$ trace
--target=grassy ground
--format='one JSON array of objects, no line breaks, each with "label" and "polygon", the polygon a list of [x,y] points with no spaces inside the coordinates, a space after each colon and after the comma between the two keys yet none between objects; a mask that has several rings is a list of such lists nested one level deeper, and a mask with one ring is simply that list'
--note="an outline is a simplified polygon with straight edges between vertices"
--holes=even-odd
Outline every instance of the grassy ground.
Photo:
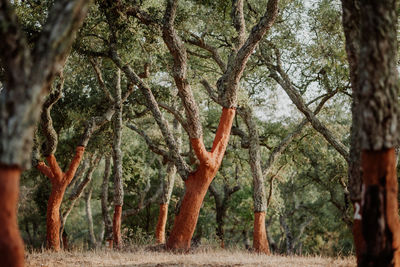
[{"label": "grassy ground", "polygon": [[355,266],[355,258],[351,257],[347,258],[304,257],[296,256],[291,257],[279,256],[269,256],[261,255],[239,250],[213,250],[209,249],[199,250],[186,254],[174,254],[166,252],[157,252],[140,249],[133,251],[118,252],[107,250],[103,250],[84,252],[75,251],[71,252],[50,253],[45,251],[41,252],[31,252],[26,254],[26,266],[31,267],[48,267],[81,266],[107,266],[112,267],[116,266],[131,267],[152,267],[169,266],[173,267],[194,266],[198,267],[247,266],[291,267],[296,266],[303,267],[330,266],[334,267]]}]

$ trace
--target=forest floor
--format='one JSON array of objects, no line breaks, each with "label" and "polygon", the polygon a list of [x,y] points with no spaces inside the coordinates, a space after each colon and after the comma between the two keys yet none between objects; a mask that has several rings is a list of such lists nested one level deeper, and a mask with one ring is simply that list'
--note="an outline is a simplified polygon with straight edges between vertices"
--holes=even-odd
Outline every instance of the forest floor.
[{"label": "forest floor", "polygon": [[304,267],[329,267],[327,266],[336,267],[355,266],[355,257],[335,258],[312,256],[305,257],[297,256],[278,256],[280,255],[269,256],[257,254],[241,250],[213,250],[209,249],[199,250],[184,254],[174,254],[166,252],[161,252],[147,251],[143,249],[132,251],[117,252],[108,250],[86,251],[87,252],[78,251],[53,253],[44,251],[42,252],[32,252],[26,253],[26,267],[48,267],[81,266],[101,266],[114,267],[118,266],[129,267],[159,267],[163,266],[176,267],[192,266],[199,267],[225,267],[252,266],[291,267],[295,266]]}]

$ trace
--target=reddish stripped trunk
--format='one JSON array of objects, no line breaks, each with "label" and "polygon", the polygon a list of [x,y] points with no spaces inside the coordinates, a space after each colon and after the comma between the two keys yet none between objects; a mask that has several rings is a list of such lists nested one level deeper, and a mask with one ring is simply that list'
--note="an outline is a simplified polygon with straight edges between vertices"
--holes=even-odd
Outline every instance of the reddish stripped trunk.
[{"label": "reddish stripped trunk", "polygon": [[1,165],[0,168],[0,222],[1,222],[0,233],[1,238],[0,241],[0,266],[19,267],[24,266],[24,245],[18,230],[17,217],[17,209],[19,189],[19,182],[21,171],[19,168]]},{"label": "reddish stripped trunk", "polygon": [[114,209],[113,224],[113,244],[116,249],[120,249],[122,246],[121,227],[122,205],[115,205]]},{"label": "reddish stripped trunk", "polygon": [[56,251],[60,251],[60,239],[59,235],[60,231],[60,215],[59,217],[60,208],[63,197],[66,188],[67,187],[59,184],[53,183],[50,196],[48,201],[46,219],[46,225],[47,229],[46,236],[46,245],[48,249],[52,249]]},{"label": "reddish stripped trunk", "polygon": [[50,179],[52,186],[51,193],[48,202],[46,218],[47,233],[46,234],[46,245],[48,249],[59,251],[60,249],[60,228],[61,224],[60,217],[60,207],[65,191],[75,174],[83,155],[85,148],[78,145],[75,156],[71,162],[68,171],[65,173],[62,172],[58,164],[54,155],[51,155],[46,158],[49,165],[48,167],[44,162],[39,162],[36,168]]},{"label": "reddish stripped trunk", "polygon": [[378,151],[369,151],[365,150],[362,152],[363,184],[364,188],[363,192],[362,223],[362,232],[366,242],[366,249],[362,255],[360,265],[363,266],[400,266],[399,250],[400,242],[400,225],[398,215],[398,200],[397,202],[398,188],[396,170],[396,158],[394,148]]},{"label": "reddish stripped trunk", "polygon": [[168,204],[163,203],[165,204],[161,204],[160,203],[158,220],[156,228],[156,241],[158,244],[162,244],[165,243],[165,230],[168,213]]},{"label": "reddish stripped trunk", "polygon": [[209,186],[218,171],[228,143],[232,124],[235,113],[235,109],[229,108],[223,108],[222,114],[211,152],[207,152],[201,138],[191,139],[191,144],[195,152],[197,157],[200,161],[200,164],[198,168],[195,172],[190,174],[185,182],[186,190],[179,212],[176,217],[174,223],[170,236],[167,242],[167,247],[171,249],[179,249],[188,250],[190,247],[190,242],[196,227],[201,205],[206,194]]},{"label": "reddish stripped trunk", "polygon": [[255,212],[254,215],[254,226],[253,243],[253,247],[255,251],[260,253],[264,253],[268,255],[270,254],[269,246],[266,234],[265,221],[265,212]]}]

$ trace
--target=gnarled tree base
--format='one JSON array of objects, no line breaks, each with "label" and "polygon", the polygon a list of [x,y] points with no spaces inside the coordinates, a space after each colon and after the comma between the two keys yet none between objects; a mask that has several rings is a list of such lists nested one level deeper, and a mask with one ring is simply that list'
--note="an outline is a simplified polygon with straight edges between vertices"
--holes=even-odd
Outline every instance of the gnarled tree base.
[{"label": "gnarled tree base", "polygon": [[24,246],[18,229],[17,218],[17,208],[19,189],[20,170],[16,168],[4,166],[0,166],[0,220],[1,224],[0,229],[0,265],[10,267],[20,267],[24,266]]}]

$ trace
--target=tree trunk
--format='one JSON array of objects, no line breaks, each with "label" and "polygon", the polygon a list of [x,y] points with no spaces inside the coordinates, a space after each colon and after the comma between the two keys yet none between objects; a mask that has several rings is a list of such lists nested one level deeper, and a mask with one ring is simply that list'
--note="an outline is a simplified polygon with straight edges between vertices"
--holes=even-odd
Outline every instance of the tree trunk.
[{"label": "tree trunk", "polygon": [[265,222],[265,212],[255,212],[254,215],[254,226],[253,243],[253,247],[255,251],[260,253],[264,253],[268,255],[270,254],[270,251],[267,237],[266,233]]},{"label": "tree trunk", "polygon": [[235,109],[229,108],[223,108],[222,114],[211,152],[207,152],[201,139],[191,139],[191,144],[200,162],[198,169],[193,173],[190,174],[185,182],[186,190],[181,205],[179,213],[176,216],[170,236],[167,242],[167,247],[171,249],[179,249],[188,250],[190,247],[190,242],[196,227],[199,211],[205,195],[211,182],[215,176],[219,168],[227,146],[234,116],[235,116]]},{"label": "tree trunk", "polygon": [[[258,252],[262,252],[266,254],[270,254],[269,246],[265,227],[265,212],[267,208],[267,202],[266,197],[264,177],[261,166],[261,158],[259,140],[259,136],[256,124],[254,122],[251,107],[246,107],[239,113],[243,118],[248,129],[249,137],[249,158],[251,170],[253,178],[253,190],[254,212],[254,218],[253,245],[254,250]],[[262,223],[261,220],[264,220]]]},{"label": "tree trunk", "polygon": [[398,216],[398,205],[397,201],[398,189],[396,170],[396,158],[394,148],[382,151],[362,151],[363,181],[365,188],[362,211],[363,218],[362,223],[362,233],[366,243],[366,249],[361,258],[361,266],[400,266],[399,262],[400,228]]},{"label": "tree trunk", "polygon": [[41,162],[35,167],[50,179],[52,186],[51,193],[48,202],[46,220],[47,229],[46,240],[46,245],[48,249],[52,249],[56,251],[60,251],[60,228],[61,224],[60,217],[60,206],[66,189],[75,174],[83,155],[85,148],[78,145],[75,156],[70,163],[69,170],[65,173],[62,172],[53,154],[46,158],[49,165],[48,167],[44,162]]},{"label": "tree trunk", "polygon": [[359,10],[359,28],[360,37],[358,41],[359,46],[357,91],[353,92],[358,101],[359,109],[356,114],[359,119],[360,127],[361,160],[363,187],[361,201],[362,232],[366,247],[361,256],[360,266],[400,266],[400,224],[398,216],[397,183],[395,148],[398,144],[399,120],[398,93],[397,50],[398,46],[397,39],[397,0],[384,0],[382,1],[360,1],[358,6]]},{"label": "tree trunk", "polygon": [[114,207],[113,226],[113,243],[112,247],[115,247],[116,249],[120,249],[122,245],[121,228],[122,207],[121,205],[115,205]]},{"label": "tree trunk", "polygon": [[121,149],[122,127],[122,110],[121,87],[121,71],[118,69],[116,73],[116,87],[115,107],[114,124],[114,139],[113,143],[114,179],[114,202],[115,210],[114,208],[113,227],[113,232],[114,248],[119,249],[122,247],[121,226],[122,211],[123,199],[123,192],[122,169],[122,153]]},{"label": "tree trunk", "polygon": [[46,225],[47,229],[46,236],[46,246],[48,249],[52,249],[56,251],[60,251],[60,228],[61,224],[60,215],[60,208],[63,197],[66,187],[65,185],[57,183],[52,183],[52,187],[50,196],[48,202],[47,206]]},{"label": "tree trunk", "polygon": [[1,223],[0,232],[0,253],[1,265],[13,267],[24,266],[24,245],[18,229],[17,218],[17,209],[19,189],[19,181],[21,170],[15,167],[13,168],[2,165],[0,167],[0,201],[3,205],[0,210],[0,219]]},{"label": "tree trunk", "polygon": [[108,197],[109,183],[109,179],[111,163],[110,156],[107,156],[105,162],[105,167],[103,181],[102,185],[101,200],[101,206],[103,219],[105,228],[105,232],[104,236],[106,241],[108,240],[112,240],[112,222],[108,212]]},{"label": "tree trunk", "polygon": [[168,213],[168,204],[160,204],[159,207],[159,214],[156,229],[156,240],[157,244],[161,244],[165,243],[165,230]]},{"label": "tree trunk", "polygon": [[95,249],[97,246],[96,238],[94,233],[93,220],[92,214],[91,203],[90,203],[93,190],[92,184],[90,184],[90,185],[86,192],[85,197],[85,207],[87,219],[88,227],[89,231],[90,243],[90,249]]},{"label": "tree trunk", "polygon": [[161,202],[160,204],[158,220],[156,228],[156,243],[161,244],[165,243],[165,232],[166,224],[168,213],[168,207],[172,193],[173,188],[175,180],[176,171],[176,167],[175,166],[172,162],[168,162],[167,169],[167,173],[166,178],[163,183],[163,192],[161,198]]}]

